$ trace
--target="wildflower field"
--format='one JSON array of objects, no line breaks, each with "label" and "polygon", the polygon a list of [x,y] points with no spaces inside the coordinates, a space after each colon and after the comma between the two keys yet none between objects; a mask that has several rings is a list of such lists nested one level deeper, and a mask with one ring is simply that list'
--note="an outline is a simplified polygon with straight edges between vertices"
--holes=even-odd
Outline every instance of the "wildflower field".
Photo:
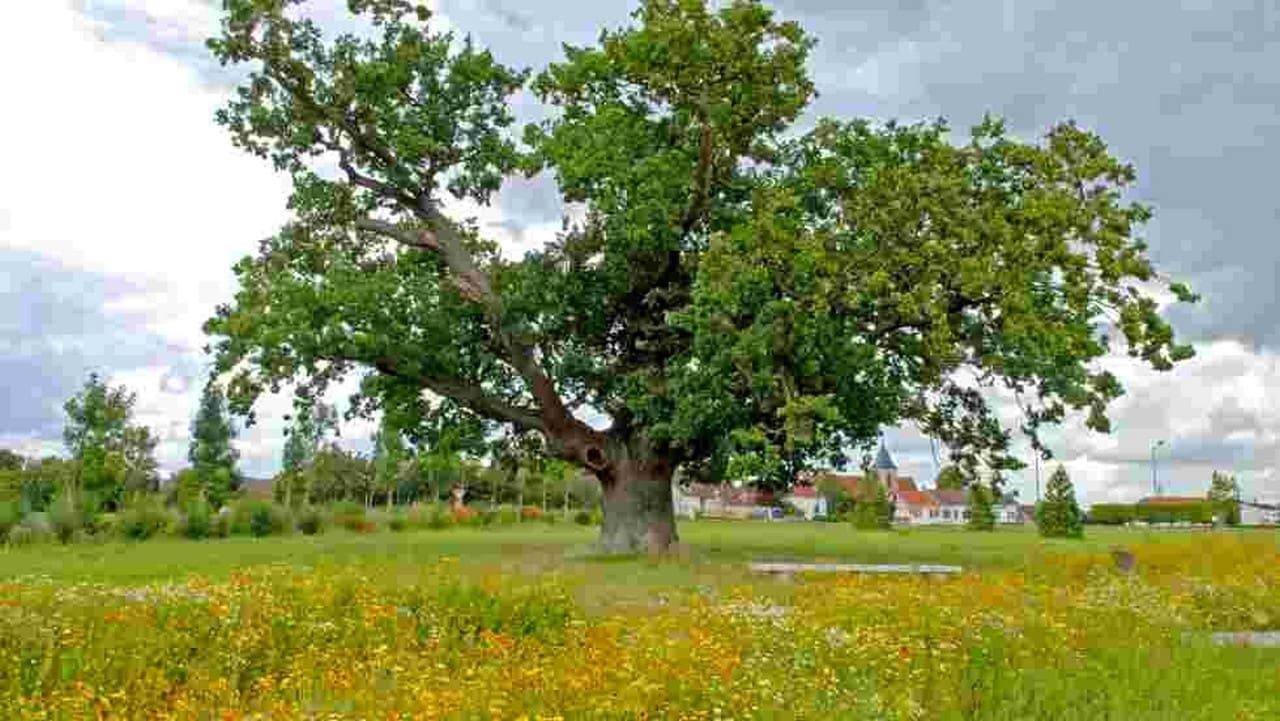
[{"label": "wildflower field", "polygon": [[[667,559],[601,559],[589,555],[592,529],[544,526],[366,535],[337,533],[324,536],[28,547],[0,551],[0,704],[7,719],[451,718],[1280,719],[1280,649],[1212,645],[1208,632],[1280,629],[1280,548],[1275,531],[1204,532],[1093,530],[1084,542],[1045,542],[1025,530],[979,534],[947,530],[859,533],[844,525],[699,522],[682,525],[685,549]],[[961,563],[967,571],[955,578],[869,577],[763,579],[747,574],[745,560],[764,558]],[[1129,572],[1116,568],[1110,549],[1121,544],[1137,562]]]}]

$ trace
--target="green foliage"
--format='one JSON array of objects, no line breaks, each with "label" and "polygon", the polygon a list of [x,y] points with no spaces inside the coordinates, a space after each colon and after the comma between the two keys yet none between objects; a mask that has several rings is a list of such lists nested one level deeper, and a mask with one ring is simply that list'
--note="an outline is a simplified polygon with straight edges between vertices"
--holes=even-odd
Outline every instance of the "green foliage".
[{"label": "green foliage", "polygon": [[192,423],[188,457],[202,493],[213,509],[219,509],[239,491],[242,479],[236,467],[238,453],[231,443],[236,434],[227,412],[225,397],[220,386],[211,380],[203,390],[197,415]]},{"label": "green foliage", "polygon": [[36,530],[29,526],[25,525],[17,525],[9,529],[5,537],[6,542],[11,546],[22,546],[29,545],[39,540],[40,535]]},{"label": "green foliage", "polygon": [[961,490],[965,488],[967,484],[963,471],[958,467],[954,465],[948,465],[941,470],[938,475],[936,481],[936,487],[940,490]]},{"label": "green foliage", "polygon": [[427,527],[434,530],[441,530],[449,528],[455,525],[455,520],[452,514],[437,505],[427,517]]},{"label": "green foliage", "polygon": [[1137,520],[1150,524],[1169,524],[1176,523],[1209,524],[1214,522],[1215,515],[1221,508],[1209,500],[1189,500],[1177,502],[1140,503],[1135,506],[1135,515]]},{"label": "green foliage", "polygon": [[18,502],[11,500],[4,500],[0,502],[0,539],[7,538],[10,531],[21,523],[22,519],[22,514]]},{"label": "green foliage", "polygon": [[373,489],[373,468],[368,460],[356,454],[342,449],[335,445],[329,445],[319,450],[301,472],[304,476],[308,503],[321,504],[339,501],[363,501],[371,496]]},{"label": "green foliage", "polygon": [[349,501],[343,501],[335,504],[332,508],[332,516],[335,524],[350,531],[365,532],[372,529],[366,515],[366,508],[361,504]]},{"label": "green foliage", "polygon": [[67,418],[64,430],[64,440],[75,464],[75,472],[67,487],[67,492],[77,497],[92,497],[93,503],[112,511],[121,504],[127,491],[154,492],[158,486],[154,450],[157,442],[148,429],[130,424],[136,396],[123,387],[111,388],[96,374],[91,374],[82,390],[64,405]]},{"label": "green foliage", "polygon": [[83,514],[68,495],[62,495],[54,502],[49,511],[48,518],[53,534],[62,543],[68,543],[72,541],[84,526]]},{"label": "green foliage", "polygon": [[1045,537],[1079,538],[1083,536],[1083,515],[1076,501],[1072,484],[1064,467],[1059,465],[1050,477],[1045,490],[1044,498],[1036,507],[1036,521],[1040,534]]},{"label": "green foliage", "polygon": [[392,512],[388,520],[387,525],[389,529],[394,532],[402,532],[409,529],[410,523],[407,514],[399,510]]},{"label": "green foliage", "polygon": [[212,535],[214,530],[214,513],[209,503],[202,498],[196,498],[185,505],[179,529],[182,536],[195,540],[203,539]]},{"label": "green foliage", "polygon": [[864,482],[859,484],[859,496],[856,500],[854,509],[852,513],[854,527],[863,530],[882,530],[891,528],[892,514],[892,508],[885,486],[868,473]]},{"label": "green foliage", "polygon": [[0,471],[17,471],[22,470],[27,461],[19,454],[9,449],[0,449]]},{"label": "green foliage", "polygon": [[256,499],[241,499],[232,506],[229,524],[231,533],[239,535],[251,535],[257,537],[262,537],[284,533],[289,528],[289,518],[284,509],[272,503]]},{"label": "green foliage", "polygon": [[574,514],[573,519],[576,524],[583,526],[593,525],[593,519],[591,513],[586,510],[579,510]]},{"label": "green foliage", "polygon": [[981,483],[975,483],[970,487],[968,495],[968,505],[969,519],[967,524],[968,530],[981,531],[994,531],[996,523],[996,518],[994,510],[994,495],[990,487]]},{"label": "green foliage", "polygon": [[159,497],[147,496],[132,500],[118,517],[118,531],[126,539],[139,541],[164,533],[173,521],[172,517]]},{"label": "green foliage", "polygon": [[1137,510],[1134,504],[1095,504],[1090,507],[1087,517],[1087,522],[1091,524],[1106,525],[1124,525],[1137,519]]},{"label": "green foliage", "polygon": [[388,506],[392,504],[395,492],[412,468],[412,463],[401,432],[392,422],[392,417],[388,414],[383,416],[381,424],[373,439],[374,452],[372,460],[373,488],[375,492],[382,494]]},{"label": "green foliage", "polygon": [[1213,504],[1216,517],[1228,525],[1238,525],[1240,521],[1239,484],[1234,476],[1223,472],[1214,471],[1211,478],[1211,484],[1206,498]]},{"label": "green foliage", "polygon": [[27,512],[44,511],[50,506],[55,496],[64,489],[74,486],[77,465],[69,461],[53,457],[37,460],[25,460],[20,467],[0,471],[0,498],[17,501],[21,509]]},{"label": "green foliage", "polygon": [[316,535],[320,533],[325,529],[326,523],[326,517],[322,510],[315,506],[308,505],[303,507],[294,513],[295,525],[298,531],[306,535]]}]

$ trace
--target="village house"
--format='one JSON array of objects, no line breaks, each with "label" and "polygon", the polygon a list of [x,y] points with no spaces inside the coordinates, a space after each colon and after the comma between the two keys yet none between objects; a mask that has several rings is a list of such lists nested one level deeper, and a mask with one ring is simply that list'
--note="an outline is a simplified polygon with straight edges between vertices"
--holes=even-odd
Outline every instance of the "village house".
[{"label": "village house", "polygon": [[[884,486],[893,510],[892,522],[901,525],[961,525],[969,522],[968,490],[920,489],[912,477],[900,475],[897,466],[885,445],[880,444],[872,469],[874,482]],[[774,518],[776,513],[777,498],[771,493],[725,485],[695,483],[684,487],[677,485],[672,489],[676,515],[687,518],[707,517],[736,518]],[[861,498],[867,476],[821,471],[807,474],[781,500],[795,508],[806,521],[822,518],[834,511],[820,488],[834,482],[853,498]],[[1030,514],[1011,496],[1007,496],[994,507],[997,523],[1020,524],[1030,520]]]}]

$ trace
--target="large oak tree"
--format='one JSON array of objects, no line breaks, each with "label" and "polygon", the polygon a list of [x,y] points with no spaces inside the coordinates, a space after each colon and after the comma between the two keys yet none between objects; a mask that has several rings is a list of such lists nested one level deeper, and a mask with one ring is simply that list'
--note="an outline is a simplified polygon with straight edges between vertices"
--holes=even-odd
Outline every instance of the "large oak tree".
[{"label": "large oak tree", "polygon": [[[239,145],[293,176],[292,221],[236,267],[241,291],[208,325],[237,410],[248,412],[259,393],[292,382],[309,398],[351,372],[364,372],[359,410],[381,408],[422,426],[484,422],[543,434],[551,453],[592,471],[604,488],[603,545],[611,550],[661,549],[676,539],[670,493],[675,469],[784,483],[807,465],[833,461],[874,439],[881,426],[909,420],[946,443],[963,469],[1008,469],[1010,436],[991,410],[989,389],[1001,387],[1019,400],[1028,433],[1082,409],[1094,429],[1107,430],[1106,407],[1122,389],[1098,364],[1116,335],[1130,351],[1161,370],[1190,354],[1158,314],[1157,289],[1190,299],[1187,289],[1157,277],[1137,233],[1150,211],[1123,197],[1135,170],[1111,156],[1100,138],[1069,123],[1052,128],[1040,144],[1021,143],[991,119],[958,144],[941,122],[913,125],[821,118],[805,132],[795,124],[815,93],[804,67],[813,39],[757,2],[740,0],[714,10],[700,0],[648,0],[628,28],[603,32],[594,47],[566,47],[564,59],[535,75],[507,68],[469,41],[430,30],[430,12],[402,0],[348,0],[349,9],[367,19],[368,33],[329,38],[290,0],[226,0],[221,34],[209,44],[221,62],[246,66],[248,78],[218,117]],[[468,221],[447,212],[446,195],[485,204],[512,174],[552,173],[573,213],[555,242],[510,261]],[[508,101],[525,87],[549,106],[549,119],[517,134]],[[607,427],[582,421],[590,412],[607,418]]]}]

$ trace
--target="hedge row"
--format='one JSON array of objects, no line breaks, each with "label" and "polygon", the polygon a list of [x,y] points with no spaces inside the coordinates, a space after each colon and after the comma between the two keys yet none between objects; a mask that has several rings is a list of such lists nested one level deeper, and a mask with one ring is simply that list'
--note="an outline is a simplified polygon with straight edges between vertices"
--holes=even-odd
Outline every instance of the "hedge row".
[{"label": "hedge row", "polygon": [[1215,506],[1212,502],[1206,500],[1171,503],[1151,504],[1096,504],[1091,507],[1087,516],[1087,522],[1100,525],[1121,525],[1133,522],[1140,522],[1153,524],[1178,523],[1208,524],[1214,522]]},{"label": "hedge row", "polygon": [[[233,535],[263,537],[296,532],[311,536],[335,527],[364,534],[385,530],[399,532],[414,529],[443,529],[459,526],[479,528],[510,525],[520,522],[558,523],[562,517],[555,513],[544,513],[537,507],[485,509],[464,508],[454,512],[443,506],[419,505],[389,509],[370,509],[358,503],[340,502],[323,507],[309,506],[290,510],[279,504],[257,499],[242,499],[216,512],[201,500],[181,510],[167,507],[158,497],[138,499],[119,513],[80,513],[68,504],[57,503],[47,512],[20,514],[12,504],[0,503],[0,538],[14,546],[55,539],[64,543],[119,538],[138,541],[161,536],[174,536],[195,539],[227,537]],[[599,509],[578,511],[570,520],[580,525],[597,525],[602,521]]]}]

